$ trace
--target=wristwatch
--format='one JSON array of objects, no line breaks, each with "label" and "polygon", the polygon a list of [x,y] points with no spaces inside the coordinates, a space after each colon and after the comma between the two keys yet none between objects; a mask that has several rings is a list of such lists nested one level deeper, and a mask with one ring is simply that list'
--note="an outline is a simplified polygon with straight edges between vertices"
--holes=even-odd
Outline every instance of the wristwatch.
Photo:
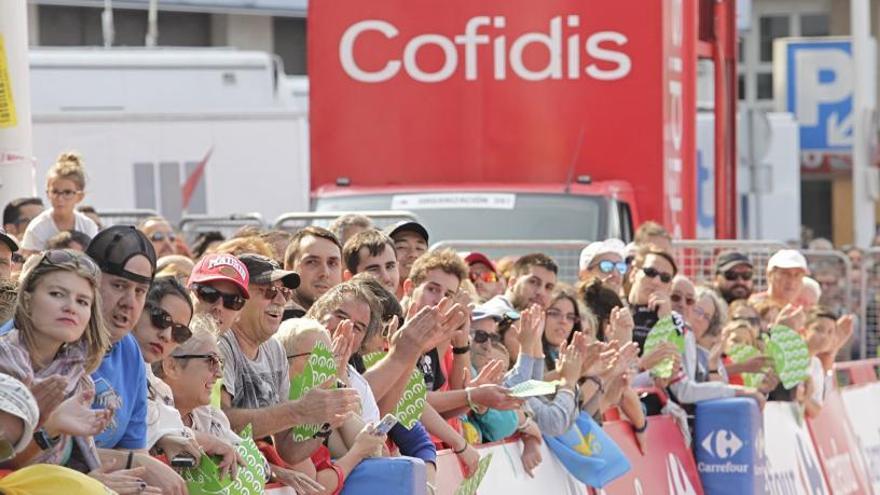
[{"label": "wristwatch", "polygon": [[59,443],[61,439],[60,435],[54,437],[50,437],[44,428],[41,427],[34,432],[33,437],[34,440],[41,450],[48,450],[54,447]]}]

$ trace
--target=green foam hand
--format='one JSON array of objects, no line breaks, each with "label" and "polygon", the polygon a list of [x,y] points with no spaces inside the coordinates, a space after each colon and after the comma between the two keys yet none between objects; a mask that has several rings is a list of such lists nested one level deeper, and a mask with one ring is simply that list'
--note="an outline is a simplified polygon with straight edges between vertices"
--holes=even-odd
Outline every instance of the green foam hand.
[{"label": "green foam hand", "polygon": [[480,459],[477,470],[470,478],[465,479],[455,492],[455,495],[475,495],[488,469],[492,459],[492,454],[490,453]]},{"label": "green foam hand", "polygon": [[[335,359],[331,351],[321,342],[316,342],[302,373],[291,379],[289,396],[289,400],[299,400],[309,391],[319,387],[329,379],[337,375],[337,367]],[[298,425],[293,427],[293,437],[295,441],[299,442],[311,439],[320,429],[322,425]]]},{"label": "green foam hand", "polygon": [[[654,351],[660,344],[668,342],[674,344],[681,354],[684,352],[684,337],[679,331],[671,315],[659,320],[650,331],[645,341],[643,355],[647,355]],[[667,358],[660,362],[650,370],[652,375],[659,378],[668,378],[672,376],[674,363],[672,358]]]},{"label": "green foam hand", "polygon": [[[423,374],[418,370],[414,370],[409,379],[398,403],[395,407],[394,414],[402,426],[408,429],[412,428],[422,415],[426,404],[427,392]],[[382,359],[387,354],[383,352],[376,352],[363,356],[364,365],[368,368],[372,367]]]},{"label": "green foam hand", "polygon": [[221,458],[203,455],[198,467],[182,470],[180,474],[186,483],[189,495],[255,495],[264,493],[267,473],[266,463],[251,435],[252,428],[249,424],[241,433],[243,440],[236,448],[239,454],[245,462],[245,466],[238,469],[238,473],[235,479],[228,478],[221,479],[218,464]]},{"label": "green foam hand", "polygon": [[[761,351],[753,346],[745,344],[736,344],[731,349],[728,355],[734,363],[739,363],[744,362],[761,355]],[[758,388],[763,382],[765,377],[765,373],[741,373],[745,387]]]},{"label": "green foam hand", "polygon": [[765,338],[767,355],[772,359],[774,369],[785,389],[791,389],[805,380],[809,375],[810,358],[806,342],[797,332],[788,327],[777,325],[771,329],[769,339]]}]

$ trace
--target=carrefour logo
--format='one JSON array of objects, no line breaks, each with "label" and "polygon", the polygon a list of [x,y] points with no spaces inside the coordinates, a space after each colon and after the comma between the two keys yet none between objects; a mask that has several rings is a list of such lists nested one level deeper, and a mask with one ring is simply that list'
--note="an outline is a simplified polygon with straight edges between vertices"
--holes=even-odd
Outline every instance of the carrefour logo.
[{"label": "carrefour logo", "polygon": [[724,429],[720,429],[710,432],[703,440],[701,445],[704,450],[709,453],[712,458],[727,462],[720,463],[702,462],[698,462],[698,470],[702,473],[739,474],[749,474],[749,464],[736,464],[727,459],[733,458],[744,446],[743,442],[734,432]]},{"label": "carrefour logo", "polygon": [[702,446],[707,452],[713,456],[723,460],[736,455],[743,446],[743,442],[739,439],[734,432],[724,429],[719,429],[708,434],[702,442]]}]

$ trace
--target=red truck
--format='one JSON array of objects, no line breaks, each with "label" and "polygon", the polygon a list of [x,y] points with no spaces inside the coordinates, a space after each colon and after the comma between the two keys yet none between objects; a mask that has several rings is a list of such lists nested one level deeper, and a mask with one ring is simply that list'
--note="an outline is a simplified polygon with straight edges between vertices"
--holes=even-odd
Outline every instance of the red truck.
[{"label": "red truck", "polygon": [[678,238],[693,238],[696,222],[696,67],[698,58],[712,59],[715,69],[715,205],[716,237],[735,236],[734,113],[736,99],[734,6],[732,1],[644,0],[448,0],[312,0],[309,7],[310,144],[312,205],[318,211],[407,207],[427,223],[438,239],[598,239],[610,236],[629,238],[634,224],[650,218],[664,223]]}]

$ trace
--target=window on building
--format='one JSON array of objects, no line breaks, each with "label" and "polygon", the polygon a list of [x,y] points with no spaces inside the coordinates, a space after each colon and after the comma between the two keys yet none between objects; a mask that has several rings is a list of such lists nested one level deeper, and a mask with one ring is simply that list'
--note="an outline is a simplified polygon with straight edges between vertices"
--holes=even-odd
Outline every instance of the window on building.
[{"label": "window on building", "polygon": [[292,18],[274,17],[273,22],[273,31],[275,51],[281,58],[284,64],[285,73],[291,75],[303,75],[307,74],[306,43],[306,18]]},{"label": "window on building", "polygon": [[[44,46],[103,46],[103,34],[101,16],[103,9],[97,8],[53,6],[39,6],[39,45]],[[211,46],[211,14],[160,11],[158,15],[159,46]],[[144,46],[147,27],[147,10],[113,9],[114,33],[114,46]]]},{"label": "window on building", "polygon": [[759,21],[760,41],[760,62],[771,62],[773,57],[773,41],[778,38],[782,37],[786,37],[790,35],[790,17],[785,15],[780,15],[776,16],[762,16]]},{"label": "window on building", "polygon": [[739,100],[746,100],[746,91],[745,76],[742,74],[738,74],[738,96]]},{"label": "window on building", "polygon": [[826,36],[830,35],[830,18],[828,14],[805,14],[800,16],[801,27],[800,32],[801,36]]},{"label": "window on building", "polygon": [[769,100],[773,99],[773,80],[772,73],[757,73],[757,100]]}]

